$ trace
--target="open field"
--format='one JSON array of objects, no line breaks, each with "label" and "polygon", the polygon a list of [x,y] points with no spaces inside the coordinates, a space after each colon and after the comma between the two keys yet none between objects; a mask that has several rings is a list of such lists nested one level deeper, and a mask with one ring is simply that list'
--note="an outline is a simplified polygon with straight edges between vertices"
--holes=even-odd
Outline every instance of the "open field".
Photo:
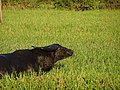
[{"label": "open field", "polygon": [[73,49],[75,53],[74,56],[63,60],[57,63],[51,71],[42,75],[36,76],[34,72],[25,74],[17,79],[11,78],[7,75],[0,80],[0,90],[56,90],[54,89],[61,90],[80,90],[84,89],[91,90],[97,90],[104,89],[111,90],[109,89],[120,90],[120,10],[101,10],[78,12],[73,11],[47,10],[3,10],[3,22],[0,26],[0,53],[8,53],[16,50],[17,49],[31,48],[31,46],[43,46],[48,45],[54,43],[58,43],[66,47]]}]

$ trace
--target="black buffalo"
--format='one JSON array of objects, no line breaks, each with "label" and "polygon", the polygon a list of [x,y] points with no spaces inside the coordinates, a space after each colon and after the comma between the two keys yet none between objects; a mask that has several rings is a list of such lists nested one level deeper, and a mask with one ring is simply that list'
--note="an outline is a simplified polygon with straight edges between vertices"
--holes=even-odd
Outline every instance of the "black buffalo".
[{"label": "black buffalo", "polygon": [[55,63],[60,60],[68,57],[73,55],[73,50],[69,49],[66,48],[58,44],[53,44],[48,46],[42,47],[34,47],[33,45],[33,49],[29,49],[17,50],[12,53],[4,54],[0,54],[0,75],[4,75],[6,73],[10,74],[16,72],[14,73],[19,73],[25,71],[33,70],[38,73],[39,71],[39,67],[40,67],[42,71],[48,71],[53,68],[54,63]]}]

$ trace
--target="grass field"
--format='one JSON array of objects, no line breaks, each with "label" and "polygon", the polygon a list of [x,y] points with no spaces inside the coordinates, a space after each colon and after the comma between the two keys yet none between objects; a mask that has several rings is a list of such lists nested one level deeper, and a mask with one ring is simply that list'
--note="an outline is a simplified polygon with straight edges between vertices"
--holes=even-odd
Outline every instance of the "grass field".
[{"label": "grass field", "polygon": [[18,49],[32,48],[30,46],[43,46],[48,45],[54,43],[58,43],[66,47],[70,48],[74,50],[74,55],[71,57],[59,62],[55,64],[54,68],[49,72],[42,75],[36,76],[34,72],[28,73],[24,73],[23,77],[21,76],[16,80],[14,77],[10,78],[9,75],[5,75],[0,81],[0,90],[84,90],[82,89],[89,90],[99,90],[103,89],[110,90],[120,90],[120,10],[101,10],[78,12],[73,11],[47,10],[3,10],[3,22],[0,26],[0,53],[7,53],[12,52]]}]

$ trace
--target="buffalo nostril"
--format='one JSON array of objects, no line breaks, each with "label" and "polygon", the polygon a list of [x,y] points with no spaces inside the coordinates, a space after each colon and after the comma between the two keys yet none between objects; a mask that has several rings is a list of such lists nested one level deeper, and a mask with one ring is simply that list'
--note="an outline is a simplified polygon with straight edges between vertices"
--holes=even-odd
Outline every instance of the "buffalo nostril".
[{"label": "buffalo nostril", "polygon": [[68,53],[67,51],[68,55],[72,56],[73,55],[73,51],[69,51]]},{"label": "buffalo nostril", "polygon": [[75,52],[71,51],[71,55],[73,55],[73,53]]}]

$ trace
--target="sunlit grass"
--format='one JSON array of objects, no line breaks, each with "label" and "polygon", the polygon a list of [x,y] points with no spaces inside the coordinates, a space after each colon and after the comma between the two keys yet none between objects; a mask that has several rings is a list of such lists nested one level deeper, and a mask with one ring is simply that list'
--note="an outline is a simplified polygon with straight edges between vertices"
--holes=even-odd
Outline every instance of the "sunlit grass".
[{"label": "sunlit grass", "polygon": [[16,50],[17,49],[31,48],[31,46],[43,46],[48,45],[54,43],[58,43],[74,50],[74,56],[71,57],[57,63],[51,71],[42,75],[36,76],[34,72],[25,74],[17,79],[17,81],[14,77],[10,78],[8,74],[0,80],[0,89],[7,90],[24,90],[22,89],[29,90],[48,90],[48,89],[52,90],[59,89],[63,90],[66,89],[71,90],[71,89],[75,90],[88,89],[92,90],[93,89],[119,89],[120,87],[120,19],[119,14],[120,16],[120,10],[107,10],[78,12],[72,11],[49,10],[13,10],[15,11],[7,10],[3,10],[3,22],[0,26],[0,53],[8,53]]}]

